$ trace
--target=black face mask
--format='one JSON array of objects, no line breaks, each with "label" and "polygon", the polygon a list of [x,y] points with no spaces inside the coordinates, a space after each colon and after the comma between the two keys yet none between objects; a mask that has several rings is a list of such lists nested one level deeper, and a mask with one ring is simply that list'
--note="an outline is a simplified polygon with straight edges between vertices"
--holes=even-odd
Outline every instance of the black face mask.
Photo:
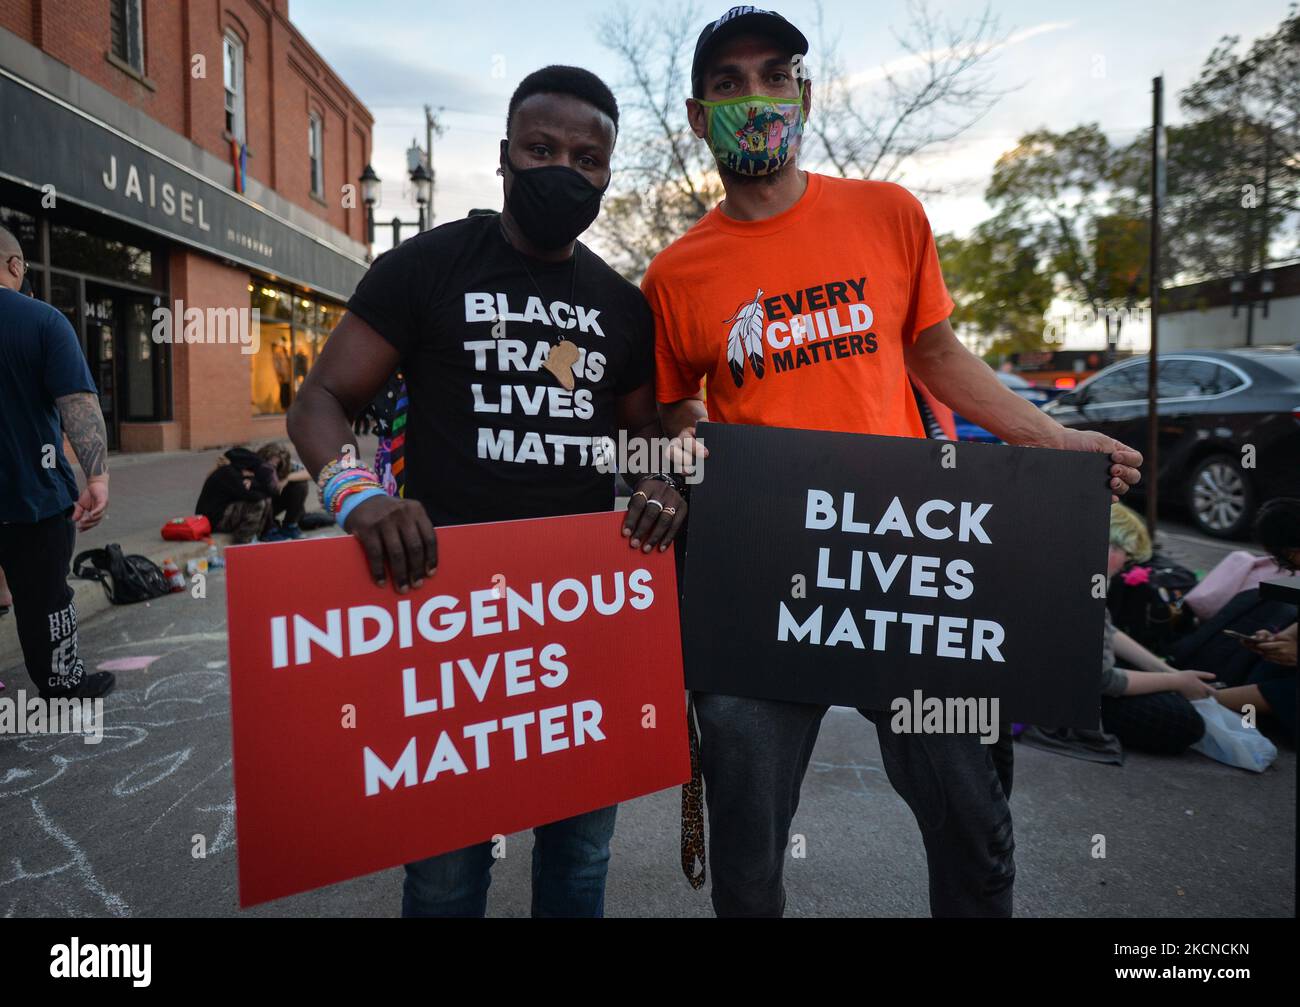
[{"label": "black face mask", "polygon": [[563,166],[546,166],[521,170],[516,168],[510,160],[506,147],[507,141],[502,141],[502,159],[512,174],[513,180],[506,204],[513,218],[527,238],[540,249],[551,250],[560,248],[572,241],[590,226],[598,214],[601,200],[608,186],[598,189],[576,170]]}]

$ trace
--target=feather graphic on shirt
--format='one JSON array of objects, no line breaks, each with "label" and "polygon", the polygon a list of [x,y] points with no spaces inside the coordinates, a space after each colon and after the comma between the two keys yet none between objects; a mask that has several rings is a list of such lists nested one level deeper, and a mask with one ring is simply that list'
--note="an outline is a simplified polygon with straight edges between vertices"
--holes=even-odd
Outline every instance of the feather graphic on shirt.
[{"label": "feather graphic on shirt", "polygon": [[751,302],[743,303],[732,317],[725,321],[732,325],[728,336],[727,357],[730,370],[737,387],[742,387],[745,360],[748,359],[756,377],[761,379],[764,373],[765,361],[762,340],[764,310],[761,301],[763,292],[760,288]]}]

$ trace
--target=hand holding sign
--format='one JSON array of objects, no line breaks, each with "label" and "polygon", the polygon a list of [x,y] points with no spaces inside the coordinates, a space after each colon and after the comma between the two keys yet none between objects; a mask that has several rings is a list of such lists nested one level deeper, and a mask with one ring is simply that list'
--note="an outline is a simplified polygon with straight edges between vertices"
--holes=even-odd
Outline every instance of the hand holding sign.
[{"label": "hand holding sign", "polygon": [[425,577],[436,573],[438,558],[435,529],[422,505],[415,501],[386,496],[375,496],[360,503],[348,517],[346,530],[360,542],[365,554],[372,579],[377,586],[384,587],[386,570],[391,571],[394,586],[399,593],[404,593],[412,586],[419,589]]},{"label": "hand holding sign", "polygon": [[648,477],[638,482],[630,499],[623,525],[622,534],[630,540],[629,545],[648,553],[658,546],[661,551],[667,550],[685,521],[687,513],[687,502],[677,490],[662,480]]},{"label": "hand holding sign", "polygon": [[[699,432],[710,443],[709,476],[694,490],[691,535],[687,558],[684,622],[687,684],[700,691],[883,710],[918,688],[929,697],[998,697],[1005,717],[1043,726],[1097,727],[1104,596],[1093,592],[1095,576],[1105,571],[1109,507],[1104,483],[1105,455],[1059,451],[708,423]],[[760,501],[748,490],[774,469],[782,474]]]},{"label": "hand holding sign", "polygon": [[683,782],[689,777],[673,555],[632,552],[617,531],[622,515],[608,513],[439,529],[439,573],[405,596],[374,585],[358,543],[345,537],[230,549],[228,557],[232,706],[241,904],[247,905],[456,849],[493,837],[580,814]]},{"label": "hand holding sign", "polygon": [[1111,501],[1115,502],[1133,486],[1140,482],[1140,467],[1144,459],[1140,452],[1098,431],[1061,427],[1059,431],[1060,442],[1051,446],[1063,450],[1106,453],[1111,461],[1109,487],[1112,491]]}]

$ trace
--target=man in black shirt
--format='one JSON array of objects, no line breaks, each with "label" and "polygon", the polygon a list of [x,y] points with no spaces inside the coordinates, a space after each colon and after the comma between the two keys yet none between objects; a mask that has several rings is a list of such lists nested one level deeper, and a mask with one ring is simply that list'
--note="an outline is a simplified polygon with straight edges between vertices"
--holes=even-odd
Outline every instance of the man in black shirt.
[{"label": "man in black shirt", "polygon": [[[653,389],[653,320],[639,290],[574,239],[593,222],[608,182],[619,113],[614,97],[597,77],[579,68],[552,66],[526,77],[510,100],[499,170],[504,179],[505,205],[501,214],[478,214],[422,233],[380,256],[365,275],[288,415],[290,436],[313,477],[324,469],[323,494],[345,530],[361,540],[377,585],[390,574],[400,594],[436,570],[435,526],[612,510],[615,482],[606,448],[622,429],[630,438],[661,435]],[[603,913],[604,883],[616,808],[610,807],[535,829],[533,915],[599,916]],[[400,366],[407,380],[409,406],[405,431],[405,500],[346,479],[355,446],[350,422]],[[484,915],[492,859],[491,842],[407,865],[403,915]],[[684,520],[686,507],[670,477],[648,476],[637,481],[622,532],[633,549],[666,549]]]}]

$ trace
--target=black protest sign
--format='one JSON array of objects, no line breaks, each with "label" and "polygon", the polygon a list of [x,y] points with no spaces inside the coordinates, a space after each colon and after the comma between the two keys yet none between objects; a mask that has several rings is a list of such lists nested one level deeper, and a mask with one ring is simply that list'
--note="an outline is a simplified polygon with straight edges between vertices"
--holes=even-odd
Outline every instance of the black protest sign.
[{"label": "black protest sign", "polygon": [[1106,454],[722,424],[701,425],[698,432],[710,451],[701,481],[692,491],[683,612],[686,683],[690,690],[886,710],[897,697],[998,698],[1001,719],[1053,727],[1098,728],[1110,495]]}]

